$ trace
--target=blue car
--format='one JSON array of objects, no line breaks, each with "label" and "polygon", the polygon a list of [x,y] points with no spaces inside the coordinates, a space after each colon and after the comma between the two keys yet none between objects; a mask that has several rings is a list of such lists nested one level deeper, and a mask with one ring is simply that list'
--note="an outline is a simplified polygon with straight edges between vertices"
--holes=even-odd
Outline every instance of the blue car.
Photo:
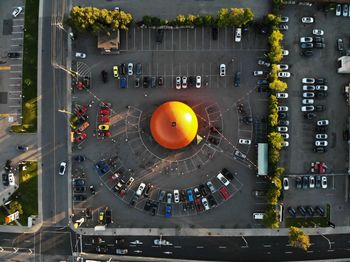
[{"label": "blue car", "polygon": [[169,204],[167,204],[166,207],[166,211],[165,216],[166,218],[170,218],[171,216],[172,206]]},{"label": "blue car", "polygon": [[194,201],[193,194],[192,195],[192,191],[193,190],[189,189],[185,192],[187,192],[188,201],[191,203],[195,202]]},{"label": "blue car", "polygon": [[124,76],[120,78],[120,88],[124,88],[122,89],[127,88],[127,80],[125,76]]},{"label": "blue car", "polygon": [[95,163],[95,167],[99,175],[101,176],[108,172],[110,168],[108,168],[110,167],[103,162],[105,161],[99,161],[96,165]]}]

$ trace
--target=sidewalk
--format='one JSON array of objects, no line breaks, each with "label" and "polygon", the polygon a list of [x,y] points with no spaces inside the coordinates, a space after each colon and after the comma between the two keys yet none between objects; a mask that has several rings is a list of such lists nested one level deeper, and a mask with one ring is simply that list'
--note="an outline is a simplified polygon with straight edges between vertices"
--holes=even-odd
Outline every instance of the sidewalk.
[{"label": "sidewalk", "polygon": [[[213,228],[209,229],[203,228],[179,228],[181,229],[165,228],[162,229],[158,228],[125,228],[107,229],[104,231],[96,231],[91,228],[86,229],[80,228],[76,230],[72,227],[70,228],[79,234],[88,235],[101,235],[109,236],[118,235],[157,236],[161,235],[166,236],[190,236],[194,237],[196,236],[201,237],[205,236],[220,237],[249,236],[287,236],[289,230],[288,228],[274,229],[229,229]],[[338,227],[334,229],[329,227],[327,228],[303,228],[303,231],[309,235],[316,235],[339,234],[350,234],[350,227]]]}]

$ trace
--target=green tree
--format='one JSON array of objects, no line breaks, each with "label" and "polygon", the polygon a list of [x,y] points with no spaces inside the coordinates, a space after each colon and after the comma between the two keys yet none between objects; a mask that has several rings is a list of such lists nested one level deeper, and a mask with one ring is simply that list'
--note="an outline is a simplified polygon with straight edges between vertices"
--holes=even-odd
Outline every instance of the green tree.
[{"label": "green tree", "polygon": [[281,17],[271,13],[270,13],[266,15],[264,23],[268,24],[274,27],[278,26],[281,22]]},{"label": "green tree", "polygon": [[222,8],[220,9],[219,9],[217,17],[217,26],[220,27],[224,27],[229,25],[229,10],[226,8]]},{"label": "green tree", "polygon": [[183,15],[178,15],[176,18],[177,25],[181,26],[185,24],[186,20],[186,17]]},{"label": "green tree", "polygon": [[289,234],[289,243],[294,247],[300,248],[304,250],[306,252],[311,245],[309,236],[303,232],[300,228],[294,227],[290,227]]},{"label": "green tree", "polygon": [[274,171],[274,176],[278,176],[278,177],[282,176],[285,170],[283,167],[276,167]]},{"label": "green tree", "polygon": [[269,82],[269,88],[275,91],[277,91],[282,92],[286,90],[288,86],[287,85],[286,83],[278,79],[273,80],[270,84]]},{"label": "green tree", "polygon": [[278,132],[270,132],[268,135],[268,141],[271,148],[279,150],[282,148],[282,142],[284,141],[280,133]]},{"label": "green tree", "polygon": [[21,204],[17,201],[12,201],[9,206],[10,208],[10,212],[11,214],[16,212],[17,211],[20,213],[18,214],[23,214],[23,212]]},{"label": "green tree", "polygon": [[265,217],[264,215],[263,224],[266,226],[264,227],[273,228],[279,228],[280,224],[279,226],[278,214],[275,208],[275,206],[271,205],[269,205],[265,212]]},{"label": "green tree", "polygon": [[215,22],[215,18],[214,20],[213,16],[209,15],[206,15],[204,18],[204,24],[208,26],[210,26],[214,24]]}]

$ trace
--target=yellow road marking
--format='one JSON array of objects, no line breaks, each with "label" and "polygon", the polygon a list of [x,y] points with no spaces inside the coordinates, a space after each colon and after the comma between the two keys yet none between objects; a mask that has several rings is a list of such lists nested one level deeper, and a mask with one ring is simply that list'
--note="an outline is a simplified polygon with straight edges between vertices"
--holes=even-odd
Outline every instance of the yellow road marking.
[{"label": "yellow road marking", "polygon": [[9,70],[12,68],[9,66],[0,66],[0,70]]}]

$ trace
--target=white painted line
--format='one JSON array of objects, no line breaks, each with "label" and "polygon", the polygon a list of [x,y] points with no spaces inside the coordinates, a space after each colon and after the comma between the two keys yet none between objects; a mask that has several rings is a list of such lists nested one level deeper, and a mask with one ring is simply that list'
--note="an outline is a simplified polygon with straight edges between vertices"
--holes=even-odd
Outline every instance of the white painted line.
[{"label": "white painted line", "polygon": [[23,71],[10,71],[10,73],[21,73]]},{"label": "white painted line", "polygon": [[201,246],[198,246],[195,248],[199,249],[203,249],[205,247]]},{"label": "white painted line", "polygon": [[9,241],[10,241],[10,239],[4,239],[2,240]]},{"label": "white painted line", "polygon": [[219,249],[226,249],[228,247],[224,246],[219,246]]},{"label": "white painted line", "polygon": [[9,107],[17,108],[22,107],[20,105],[16,105],[12,106],[10,105]]},{"label": "white painted line", "polygon": [[11,38],[11,40],[23,40],[23,38]]},{"label": "white painted line", "polygon": [[183,248],[180,246],[174,246],[174,248]]},{"label": "white painted line", "polygon": [[328,252],[334,252],[334,250],[332,249],[328,250],[326,251]]},{"label": "white painted line", "polygon": [[8,86],[20,86],[22,84],[11,84]]},{"label": "white painted line", "polygon": [[241,246],[241,248],[248,248],[248,246]]},{"label": "white painted line", "polygon": [[23,34],[23,32],[21,31],[17,31],[19,32],[11,32],[14,34]]},{"label": "white painted line", "polygon": [[267,245],[262,245],[265,247],[271,247],[271,245],[265,244]]},{"label": "white painted line", "polygon": [[150,247],[155,248],[159,248],[161,246],[153,246],[153,245]]},{"label": "white painted line", "polygon": [[20,66],[22,66],[22,64],[12,64],[11,67]]},{"label": "white painted line", "polygon": [[21,93],[23,91],[9,91],[9,93]]},{"label": "white painted line", "polygon": [[294,252],[290,251],[286,251],[283,253],[288,254],[292,254]]},{"label": "white painted line", "polygon": [[17,253],[19,249],[20,248],[14,248],[13,247],[14,251],[13,253]]},{"label": "white painted line", "polygon": [[313,253],[315,251],[310,250],[308,251],[306,252],[308,253]]},{"label": "white painted line", "polygon": [[292,247],[292,245],[290,244],[286,244],[287,247]]},{"label": "white painted line", "polygon": [[12,79],[15,80],[19,80],[23,78],[18,77],[14,77],[12,78],[8,78],[12,80]]},{"label": "white painted line", "polygon": [[13,27],[22,27],[24,25],[13,25]]}]

